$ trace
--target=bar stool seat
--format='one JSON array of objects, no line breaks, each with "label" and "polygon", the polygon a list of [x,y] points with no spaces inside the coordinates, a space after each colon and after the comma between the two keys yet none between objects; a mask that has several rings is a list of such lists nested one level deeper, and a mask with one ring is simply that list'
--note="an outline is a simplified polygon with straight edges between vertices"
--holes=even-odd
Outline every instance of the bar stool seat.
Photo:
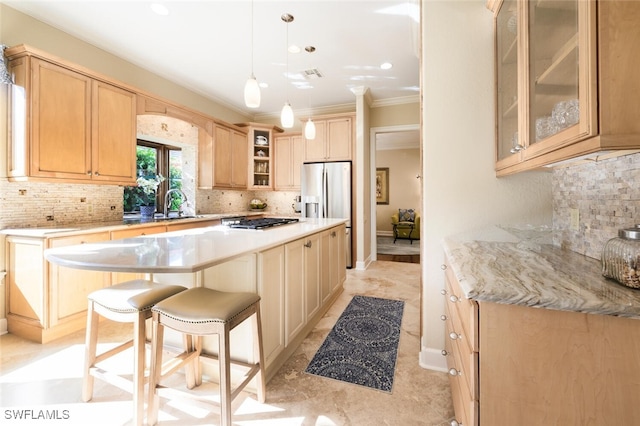
[{"label": "bar stool seat", "polygon": [[[84,370],[82,398],[86,402],[93,398],[94,376],[120,387],[124,384],[133,385],[134,414],[133,419],[133,425],[143,425],[144,412],[145,356],[146,330],[146,320],[152,316],[151,309],[156,303],[187,289],[181,286],[162,284],[151,281],[139,279],[125,282],[97,290],[88,295],[88,303]],[[121,323],[133,323],[133,338],[110,350],[96,355],[98,338],[99,316]],[[99,368],[97,364],[131,347],[134,348],[134,364],[132,381]]]},{"label": "bar stool seat", "polygon": [[[195,380],[195,385],[202,384],[201,358],[218,360],[220,379],[220,403],[221,425],[230,426],[232,414],[231,403],[254,377],[256,377],[257,399],[261,402],[265,402],[265,386],[264,365],[260,316],[260,296],[254,293],[223,292],[207,288],[200,287],[187,290],[164,300],[153,306],[152,353],[149,387],[148,424],[153,425],[158,421],[159,391],[164,388],[160,382],[182,366],[191,366]],[[195,346],[178,356],[175,365],[167,372],[161,372],[164,326],[187,335],[195,336]],[[230,359],[229,332],[248,318],[252,318],[253,340],[253,360],[248,363]],[[219,335],[218,341],[219,347],[218,356],[202,352],[202,336]],[[244,374],[244,380],[233,389],[231,387],[231,364],[242,366],[247,370]]]}]

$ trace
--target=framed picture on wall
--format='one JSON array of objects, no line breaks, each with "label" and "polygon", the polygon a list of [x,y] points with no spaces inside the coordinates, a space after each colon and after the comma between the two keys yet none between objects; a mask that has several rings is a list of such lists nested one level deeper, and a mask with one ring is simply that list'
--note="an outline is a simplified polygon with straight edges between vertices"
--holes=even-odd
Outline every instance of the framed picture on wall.
[{"label": "framed picture on wall", "polygon": [[389,205],[389,168],[376,168],[376,200],[377,204],[385,205]]}]

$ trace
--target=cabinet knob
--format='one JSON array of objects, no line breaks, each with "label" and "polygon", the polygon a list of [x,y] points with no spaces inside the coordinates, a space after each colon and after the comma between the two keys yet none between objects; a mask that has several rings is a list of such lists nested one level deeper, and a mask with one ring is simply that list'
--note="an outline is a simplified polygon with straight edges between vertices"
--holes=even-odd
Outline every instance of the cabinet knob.
[{"label": "cabinet knob", "polygon": [[442,264],[441,267],[442,270],[446,270],[447,269],[447,265],[446,264]]},{"label": "cabinet knob", "polygon": [[455,332],[451,332],[449,335],[450,339],[453,340],[457,340],[462,338],[462,335]]},{"label": "cabinet knob", "polygon": [[335,238],[337,234],[336,233],[334,230],[331,234],[331,236]]},{"label": "cabinet knob", "polygon": [[100,175],[98,171],[97,170],[94,174],[95,176],[99,176]]},{"label": "cabinet knob", "polygon": [[443,314],[443,315],[440,316],[440,318],[442,321],[446,321],[448,318],[447,316]]},{"label": "cabinet knob", "polygon": [[463,426],[463,424],[458,422],[457,420],[453,419],[452,421],[451,419],[450,426]]},{"label": "cabinet knob", "polygon": [[447,295],[447,290],[443,289],[439,292],[443,295]]},{"label": "cabinet knob", "polygon": [[92,175],[90,174],[92,174],[90,170],[88,172],[87,170],[87,175],[90,176]]},{"label": "cabinet knob", "polygon": [[450,301],[454,303],[458,302],[460,301],[459,297],[455,296],[456,295],[451,295],[449,298]]},{"label": "cabinet knob", "polygon": [[447,350],[444,349],[442,350],[441,351],[442,356],[446,356],[450,354],[449,353]]},{"label": "cabinet knob", "polygon": [[312,243],[311,241],[307,241],[307,243],[303,245],[306,246],[304,247],[310,248],[312,247]]},{"label": "cabinet knob", "polygon": [[458,376],[462,375],[462,372],[454,368],[450,368],[448,372],[450,376]]}]

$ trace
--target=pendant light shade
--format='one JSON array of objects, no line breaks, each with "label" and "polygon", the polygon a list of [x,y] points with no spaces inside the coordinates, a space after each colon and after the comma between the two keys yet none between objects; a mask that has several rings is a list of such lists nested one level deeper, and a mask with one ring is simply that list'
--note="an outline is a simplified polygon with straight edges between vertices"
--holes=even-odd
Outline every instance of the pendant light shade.
[{"label": "pendant light shade", "polygon": [[307,140],[311,140],[315,139],[316,133],[316,128],[314,122],[309,118],[305,126],[305,137]]},{"label": "pendant light shade", "polygon": [[292,128],[294,123],[294,114],[291,106],[289,102],[287,101],[284,106],[281,113],[281,124],[283,128]]},{"label": "pendant light shade", "polygon": [[244,90],[244,98],[246,106],[250,108],[257,108],[260,106],[261,96],[260,89],[257,81],[255,77],[252,73],[250,78],[246,82]]}]

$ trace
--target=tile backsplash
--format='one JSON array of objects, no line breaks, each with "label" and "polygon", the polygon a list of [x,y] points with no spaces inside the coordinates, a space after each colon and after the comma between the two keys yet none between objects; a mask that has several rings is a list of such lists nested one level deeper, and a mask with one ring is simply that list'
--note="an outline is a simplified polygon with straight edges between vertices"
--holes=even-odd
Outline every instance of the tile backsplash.
[{"label": "tile backsplash", "polygon": [[[628,155],[599,161],[595,160],[582,164],[557,169],[553,171],[553,210],[554,244],[599,260],[604,245],[609,239],[617,236],[618,230],[640,223],[640,153]],[[572,208],[578,211],[578,229],[572,227]]]},{"label": "tile backsplash", "polygon": [[[123,187],[113,185],[65,184],[26,182],[9,182],[4,178],[0,183],[0,228],[49,227],[88,223],[118,221],[123,218]],[[260,198],[268,204],[265,214],[287,216],[296,215],[291,205],[298,192],[264,191],[201,190],[196,190],[196,210],[197,214],[218,213],[241,213],[248,210],[251,199]]]},{"label": "tile backsplash", "polygon": [[5,180],[0,180],[0,228],[46,226],[53,226],[104,221],[121,220],[123,213],[123,194],[122,187],[107,185],[73,184],[53,184],[30,182],[9,182]]}]

